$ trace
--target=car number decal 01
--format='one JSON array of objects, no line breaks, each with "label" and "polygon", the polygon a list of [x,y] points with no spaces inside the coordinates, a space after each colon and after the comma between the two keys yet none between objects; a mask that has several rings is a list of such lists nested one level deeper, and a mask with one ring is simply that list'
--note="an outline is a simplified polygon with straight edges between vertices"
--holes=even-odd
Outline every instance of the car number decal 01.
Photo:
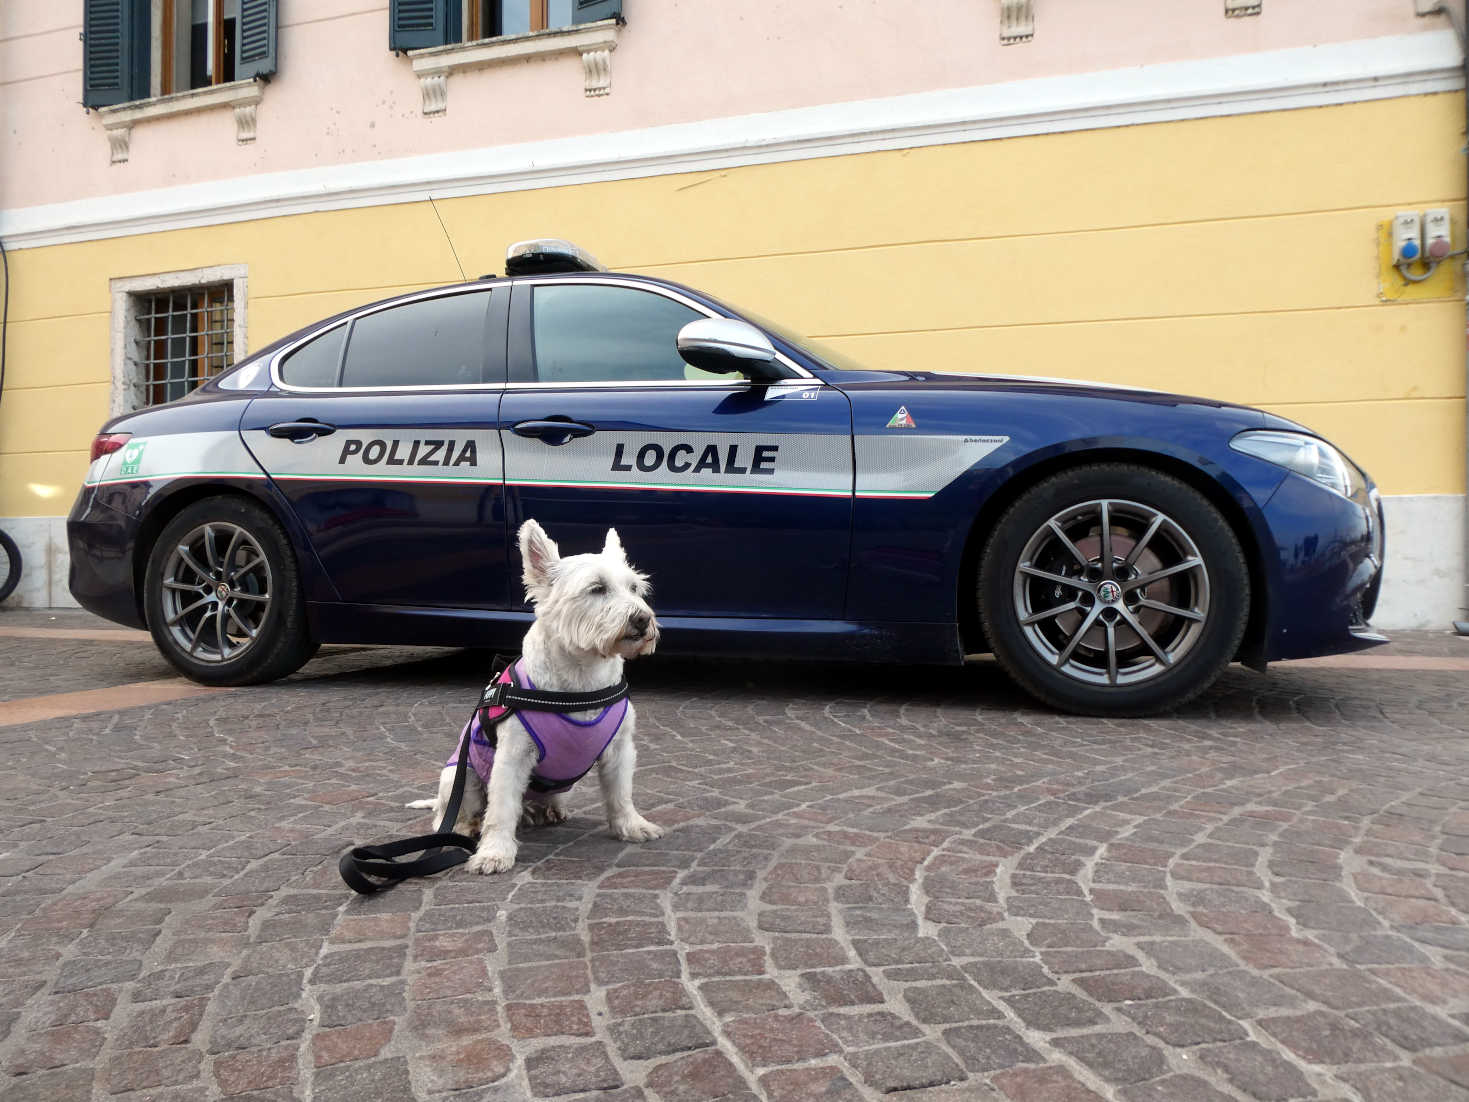
[{"label": "car number decal 01", "polygon": [[231,430],[134,437],[119,450],[101,457],[91,464],[84,481],[85,485],[110,485],[142,481],[211,477],[242,479],[262,479],[266,476],[244,445],[238,432]]}]

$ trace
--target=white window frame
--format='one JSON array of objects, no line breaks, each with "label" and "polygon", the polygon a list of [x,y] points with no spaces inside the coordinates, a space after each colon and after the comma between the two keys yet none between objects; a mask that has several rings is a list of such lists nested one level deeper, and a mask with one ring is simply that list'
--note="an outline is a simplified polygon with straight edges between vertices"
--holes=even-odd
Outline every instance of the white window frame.
[{"label": "white window frame", "polygon": [[136,328],[140,303],[144,296],[161,292],[200,288],[223,283],[231,284],[233,322],[233,363],[241,363],[247,356],[246,305],[247,299],[247,264],[232,264],[132,277],[119,277],[110,280],[112,306],[110,347],[111,363],[110,409],[113,416],[140,408],[132,404],[142,382],[138,377],[137,365],[130,356],[131,333]]}]

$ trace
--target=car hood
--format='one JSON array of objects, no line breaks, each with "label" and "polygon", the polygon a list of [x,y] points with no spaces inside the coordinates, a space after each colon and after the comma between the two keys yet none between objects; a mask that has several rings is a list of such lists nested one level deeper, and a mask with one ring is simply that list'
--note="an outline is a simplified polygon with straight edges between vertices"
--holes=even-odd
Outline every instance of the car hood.
[{"label": "car hood", "polygon": [[1194,406],[1245,411],[1258,417],[1263,416],[1260,411],[1231,402],[1125,385],[1064,378],[997,374],[915,371],[834,370],[823,374],[823,380],[843,390],[911,392],[916,388],[932,388],[955,392],[981,391],[1097,398],[1155,405]]}]

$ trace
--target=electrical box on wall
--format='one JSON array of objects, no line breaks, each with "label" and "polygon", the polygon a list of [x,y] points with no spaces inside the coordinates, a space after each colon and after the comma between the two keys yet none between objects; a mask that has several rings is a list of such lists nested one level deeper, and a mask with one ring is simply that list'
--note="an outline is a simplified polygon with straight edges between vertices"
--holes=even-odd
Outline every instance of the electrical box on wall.
[{"label": "electrical box on wall", "polygon": [[[1420,301],[1463,296],[1463,258],[1449,256],[1454,251],[1451,213],[1445,207],[1422,212],[1401,210],[1391,220],[1378,223],[1379,301]],[[1416,278],[1406,278],[1404,271]]]},{"label": "electrical box on wall", "polygon": [[1400,212],[1394,216],[1392,224],[1392,255],[1394,264],[1414,262],[1422,256],[1422,227],[1421,216],[1416,212]]}]

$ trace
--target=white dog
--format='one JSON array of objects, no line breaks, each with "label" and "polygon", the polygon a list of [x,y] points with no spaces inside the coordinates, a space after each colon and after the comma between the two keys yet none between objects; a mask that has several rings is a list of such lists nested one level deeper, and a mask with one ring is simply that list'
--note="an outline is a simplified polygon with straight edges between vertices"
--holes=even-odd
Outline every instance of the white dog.
[{"label": "white dog", "polygon": [[[524,638],[520,671],[537,690],[565,693],[586,692],[620,683],[625,659],[654,652],[659,635],[656,619],[645,599],[649,589],[646,577],[630,567],[616,531],[609,529],[602,552],[561,558],[557,547],[535,520],[527,520],[519,530],[525,588],[537,616]],[[523,816],[528,822],[553,823],[567,819],[562,792],[540,798],[527,792],[540,759],[555,760],[555,748],[546,749],[521,720],[524,714],[538,727],[549,712],[515,712],[498,724],[488,785],[475,769],[466,770],[465,791],[454,830],[472,835],[475,819],[483,817],[476,851],[467,866],[480,873],[502,872],[512,868],[517,855],[516,826]],[[596,762],[610,832],[623,841],[642,842],[662,836],[663,829],[643,818],[632,803],[632,784],[636,760],[635,713],[629,700],[620,724]],[[449,803],[456,771],[452,763],[441,772],[437,798],[408,805],[433,808],[437,830]],[[568,721],[581,727],[599,715],[599,710],[570,713]]]}]

